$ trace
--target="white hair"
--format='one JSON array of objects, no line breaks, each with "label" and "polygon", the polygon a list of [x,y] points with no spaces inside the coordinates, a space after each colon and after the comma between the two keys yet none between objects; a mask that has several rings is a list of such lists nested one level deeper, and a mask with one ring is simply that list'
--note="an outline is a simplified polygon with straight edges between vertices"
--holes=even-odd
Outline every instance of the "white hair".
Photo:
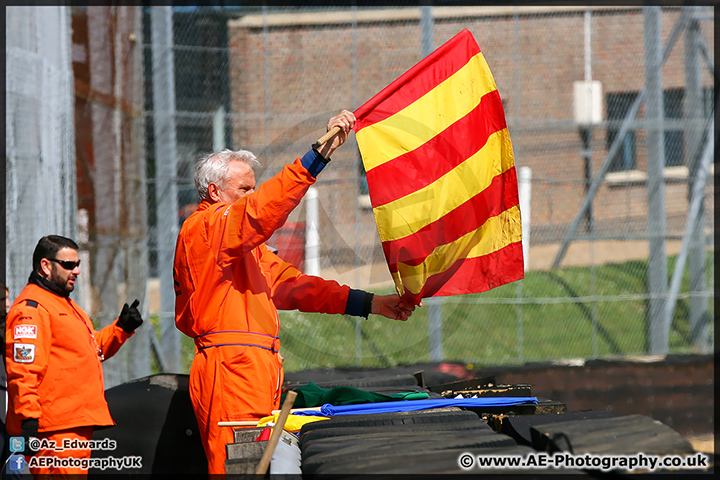
[{"label": "white hair", "polygon": [[196,187],[200,200],[210,200],[208,189],[210,183],[214,183],[222,189],[226,188],[228,166],[230,162],[237,161],[244,163],[252,168],[260,167],[261,164],[253,153],[247,150],[239,150],[235,151],[227,149],[216,152],[204,154],[196,165],[194,178]]}]

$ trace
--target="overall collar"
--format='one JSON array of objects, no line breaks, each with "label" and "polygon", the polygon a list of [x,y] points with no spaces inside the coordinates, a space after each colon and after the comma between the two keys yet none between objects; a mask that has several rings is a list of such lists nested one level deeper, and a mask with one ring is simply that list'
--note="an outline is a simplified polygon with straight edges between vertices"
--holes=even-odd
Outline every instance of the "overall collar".
[{"label": "overall collar", "polygon": [[69,297],[69,292],[59,286],[55,283],[41,276],[33,271],[30,275],[28,282],[39,286],[44,289],[49,291],[57,295],[65,298]]}]

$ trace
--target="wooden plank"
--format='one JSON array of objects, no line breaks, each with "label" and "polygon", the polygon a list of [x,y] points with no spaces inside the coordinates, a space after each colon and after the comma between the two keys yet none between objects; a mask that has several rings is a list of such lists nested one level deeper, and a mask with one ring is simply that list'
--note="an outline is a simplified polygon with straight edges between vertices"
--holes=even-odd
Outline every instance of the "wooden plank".
[{"label": "wooden plank", "polygon": [[535,406],[533,414],[560,414],[567,413],[567,408],[565,403],[559,402],[551,400],[544,399],[540,399]]},{"label": "wooden plank", "polygon": [[429,386],[428,389],[433,392],[440,393],[444,395],[446,391],[455,391],[471,389],[476,389],[495,385],[495,375],[489,376],[443,384]]},{"label": "wooden plank", "polygon": [[237,443],[226,444],[226,451],[227,459],[235,459],[256,458],[259,460],[262,456],[268,444],[267,440],[263,441],[253,441]]},{"label": "wooden plank", "polygon": [[418,385],[423,388],[426,388],[427,386],[424,375],[424,370],[419,370],[421,371],[415,372],[413,373]]},{"label": "wooden plank", "polygon": [[229,459],[225,461],[225,473],[228,475],[247,475],[241,478],[253,478],[250,474],[254,474],[261,457],[256,457],[253,458]]},{"label": "wooden plank", "polygon": [[470,389],[455,391],[445,398],[453,398],[458,395],[462,395],[466,398],[471,398],[472,396],[483,397],[531,397],[532,396],[530,385],[524,384],[518,384],[514,385],[501,385],[491,386],[475,389]]},{"label": "wooden plank", "polygon": [[234,442],[237,443],[253,441],[261,434],[265,427],[255,427],[253,428],[237,428],[233,430],[234,438]]}]

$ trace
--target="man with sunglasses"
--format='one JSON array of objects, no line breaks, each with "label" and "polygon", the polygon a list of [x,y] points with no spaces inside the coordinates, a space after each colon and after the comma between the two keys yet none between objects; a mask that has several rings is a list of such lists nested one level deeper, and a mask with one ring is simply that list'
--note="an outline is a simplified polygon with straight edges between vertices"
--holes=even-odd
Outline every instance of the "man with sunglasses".
[{"label": "man with sunglasses", "polygon": [[[36,476],[46,474],[87,474],[87,468],[82,468],[82,458],[90,458],[90,449],[65,449],[61,452],[49,447],[54,444],[57,448],[72,440],[91,440],[94,428],[114,425],[105,399],[102,361],[112,356],[143,322],[137,307],[138,299],[130,306],[125,304],[118,319],[113,323],[96,332],[89,317],[68,295],[74,290],[80,270],[79,247],[72,239],[51,234],[40,239],[33,254],[33,270],[26,286],[15,301],[8,314],[6,332],[6,361],[8,388],[7,430],[11,435],[23,437],[27,462],[32,454],[39,458],[52,457],[78,460],[51,460],[54,466],[29,469]],[[38,442],[30,439],[40,439],[40,449],[35,448]],[[64,462],[68,467],[55,466]]]}]

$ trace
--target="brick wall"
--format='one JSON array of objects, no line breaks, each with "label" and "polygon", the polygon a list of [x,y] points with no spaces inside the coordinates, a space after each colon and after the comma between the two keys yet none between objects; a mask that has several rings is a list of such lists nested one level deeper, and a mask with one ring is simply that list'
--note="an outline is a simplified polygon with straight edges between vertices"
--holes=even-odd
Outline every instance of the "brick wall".
[{"label": "brick wall", "polygon": [[[323,132],[326,119],[343,107],[356,108],[421,59],[418,9],[372,11],[374,20],[357,16],[354,33],[348,12],[287,15],[247,16],[229,23],[233,143],[255,151],[268,168],[261,180],[279,170],[285,163],[306,151],[309,144]],[[434,18],[434,45],[439,46],[465,27],[472,32],[487,59],[503,99],[518,166],[531,166],[533,174],[532,212],[535,244],[554,240],[576,214],[584,196],[581,142],[573,117],[573,82],[584,78],[583,8],[534,7],[533,11],[502,7],[434,8]],[[614,92],[638,92],[644,85],[643,13],[641,8],[599,7],[592,15],[593,55],[593,78],[602,82],[604,94]],[[319,180],[320,202],[331,224],[321,224],[321,236],[335,235],[346,241],[372,245],[378,240],[371,212],[354,213],[357,200],[357,149],[352,141],[337,152],[335,161]],[[601,187],[595,202],[595,222],[612,230],[622,224],[629,226],[645,223],[647,194],[644,182]],[[663,70],[664,89],[684,87],[684,47],[681,35]],[[606,153],[605,129],[595,128],[593,171],[599,170]],[[667,41],[680,13],[679,8],[664,8],[662,18],[663,43]],[[687,201],[668,201],[668,216],[681,215],[687,207]],[[638,132],[638,169],[646,169],[642,135]],[[686,199],[688,186],[684,183],[674,186],[671,198]],[[703,23],[712,40],[712,22]],[[706,71],[703,82],[713,84]]]}]

